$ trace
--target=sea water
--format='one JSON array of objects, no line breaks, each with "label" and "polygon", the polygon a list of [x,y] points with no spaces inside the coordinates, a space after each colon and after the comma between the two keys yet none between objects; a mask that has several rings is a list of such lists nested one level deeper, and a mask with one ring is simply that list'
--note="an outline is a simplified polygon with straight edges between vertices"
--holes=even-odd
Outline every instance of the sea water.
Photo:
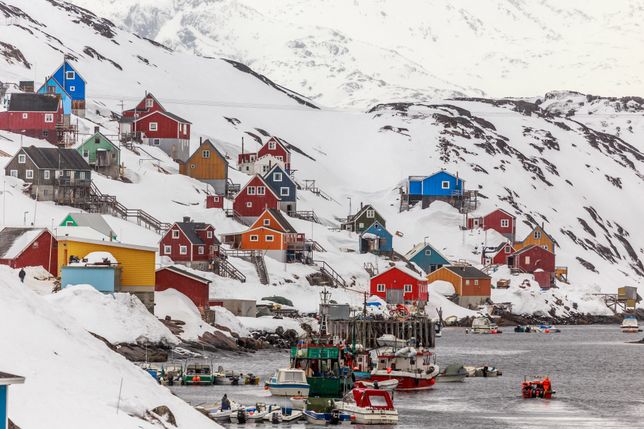
[{"label": "sea water", "polygon": [[[505,333],[498,335],[482,335],[466,334],[463,328],[446,328],[434,349],[439,366],[455,363],[471,366],[494,365],[504,374],[495,378],[468,378],[462,383],[438,383],[429,391],[410,393],[395,393],[394,401],[399,413],[399,427],[410,428],[618,428],[644,428],[644,344],[627,344],[640,339],[644,334],[623,334],[617,325],[563,326],[559,334],[515,333],[511,327],[501,328]],[[221,353],[212,356],[214,365],[246,373],[251,372],[261,377],[260,386],[173,386],[172,391],[193,405],[219,402],[224,393],[237,403],[250,405],[259,402],[289,404],[288,399],[272,397],[263,387],[263,382],[278,368],[288,366],[289,351],[264,351],[251,354]],[[520,386],[524,376],[550,376],[556,393],[553,400],[522,399]]]}]

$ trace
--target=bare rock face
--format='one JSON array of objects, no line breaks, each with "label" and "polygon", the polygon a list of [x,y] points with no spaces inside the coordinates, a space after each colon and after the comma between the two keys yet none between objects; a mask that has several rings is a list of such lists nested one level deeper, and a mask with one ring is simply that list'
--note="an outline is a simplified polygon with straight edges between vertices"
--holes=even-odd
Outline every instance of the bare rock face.
[{"label": "bare rock face", "polygon": [[10,418],[8,421],[8,429],[20,429],[20,427],[14,424],[11,420]]},{"label": "bare rock face", "polygon": [[176,427],[176,421],[175,417],[172,412],[167,406],[162,405],[155,408],[151,411],[154,415],[159,417],[163,419],[167,423],[171,425]]},{"label": "bare rock face", "polygon": [[235,351],[239,349],[239,348],[235,339],[230,337],[219,331],[215,331],[214,333],[206,332],[199,338],[200,342],[204,343],[213,347],[217,349]]}]

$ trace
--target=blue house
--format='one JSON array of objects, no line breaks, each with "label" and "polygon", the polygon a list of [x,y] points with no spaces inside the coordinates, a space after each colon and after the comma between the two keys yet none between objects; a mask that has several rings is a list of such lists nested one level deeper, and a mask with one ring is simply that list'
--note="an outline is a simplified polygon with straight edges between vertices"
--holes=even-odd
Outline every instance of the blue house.
[{"label": "blue house", "polygon": [[8,386],[16,384],[23,384],[26,378],[19,376],[14,375],[8,373],[0,372],[0,429],[8,429],[8,412],[7,408],[8,398]]},{"label": "blue house", "polygon": [[427,243],[419,243],[404,256],[409,261],[414,263],[420,267],[426,274],[428,274],[440,268],[445,265],[450,265],[450,261],[445,257],[434,247]]},{"label": "blue house", "polygon": [[295,183],[282,167],[277,164],[270,168],[263,178],[266,183],[271,189],[280,199],[280,210],[288,213],[296,211],[296,204],[297,200],[296,195],[297,188]]},{"label": "blue house", "polygon": [[61,287],[66,288],[70,286],[87,284],[104,293],[112,293],[120,291],[121,268],[116,260],[110,253],[104,252],[92,252],[82,259],[79,259],[61,268]]},{"label": "blue house", "polygon": [[378,221],[374,221],[369,227],[360,234],[359,241],[359,249],[360,253],[389,254],[393,253],[393,235],[382,225]]},{"label": "blue house", "polygon": [[38,89],[37,93],[49,95],[50,94],[55,94],[60,96],[63,108],[63,115],[70,115],[72,112],[72,98],[58,81],[52,77],[48,77],[42,86]]},{"label": "blue house", "polygon": [[70,63],[65,59],[58,69],[53,73],[52,78],[58,82],[71,98],[72,102],[72,113],[83,117],[85,113],[86,81]]},{"label": "blue house", "polygon": [[443,197],[462,196],[464,189],[464,180],[459,178],[458,175],[454,175],[445,171],[440,171],[426,177],[412,176],[409,177],[408,190],[409,196],[426,197]]}]

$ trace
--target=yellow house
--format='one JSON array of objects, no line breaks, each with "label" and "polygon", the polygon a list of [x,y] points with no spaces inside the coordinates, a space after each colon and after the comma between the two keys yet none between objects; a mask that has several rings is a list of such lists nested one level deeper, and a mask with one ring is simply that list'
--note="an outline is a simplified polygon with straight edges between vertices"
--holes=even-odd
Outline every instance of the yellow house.
[{"label": "yellow house", "polygon": [[64,236],[58,238],[58,276],[60,276],[62,267],[68,265],[72,256],[81,259],[93,252],[109,252],[118,261],[121,273],[120,278],[121,292],[129,292],[138,296],[149,309],[153,308],[154,302],[156,247],[148,247],[116,242]]},{"label": "yellow house", "polygon": [[555,253],[555,248],[556,244],[550,235],[546,233],[542,226],[536,225],[527,237],[522,241],[514,243],[514,247],[517,251],[527,246],[534,245],[542,247],[550,252]]}]

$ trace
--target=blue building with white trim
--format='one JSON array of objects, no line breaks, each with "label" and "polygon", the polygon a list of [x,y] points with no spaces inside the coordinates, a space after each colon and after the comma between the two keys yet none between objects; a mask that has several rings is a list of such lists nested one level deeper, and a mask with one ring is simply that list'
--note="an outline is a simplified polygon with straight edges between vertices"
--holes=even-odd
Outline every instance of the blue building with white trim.
[{"label": "blue building with white trim", "polygon": [[385,254],[390,255],[393,251],[393,236],[379,221],[374,221],[369,227],[360,234],[359,241],[359,249],[360,253],[372,253],[380,255]]},{"label": "blue building with white trim", "polygon": [[418,202],[422,202],[422,208],[427,208],[433,201],[445,201],[461,211],[469,211],[476,207],[477,191],[465,191],[465,181],[458,176],[443,170],[428,176],[409,176],[407,181],[406,188],[401,194],[401,211],[407,210]]},{"label": "blue building with white trim", "polygon": [[8,385],[23,384],[25,380],[24,377],[2,372],[0,372],[0,429],[8,429]]},{"label": "blue building with white trim", "polygon": [[428,274],[446,265],[451,265],[450,261],[444,256],[434,247],[427,243],[419,243],[404,256],[409,261],[414,263],[420,267],[426,274]]},{"label": "blue building with white trim", "polygon": [[85,116],[86,81],[70,63],[66,58],[51,77],[55,79],[69,95],[71,97],[72,109],[72,113],[79,116]]},{"label": "blue building with white trim", "polygon": [[53,77],[49,77],[42,86],[38,89],[37,93],[49,95],[54,94],[59,95],[61,99],[63,110],[63,115],[71,115],[72,111],[72,99],[71,97],[60,83]]}]

